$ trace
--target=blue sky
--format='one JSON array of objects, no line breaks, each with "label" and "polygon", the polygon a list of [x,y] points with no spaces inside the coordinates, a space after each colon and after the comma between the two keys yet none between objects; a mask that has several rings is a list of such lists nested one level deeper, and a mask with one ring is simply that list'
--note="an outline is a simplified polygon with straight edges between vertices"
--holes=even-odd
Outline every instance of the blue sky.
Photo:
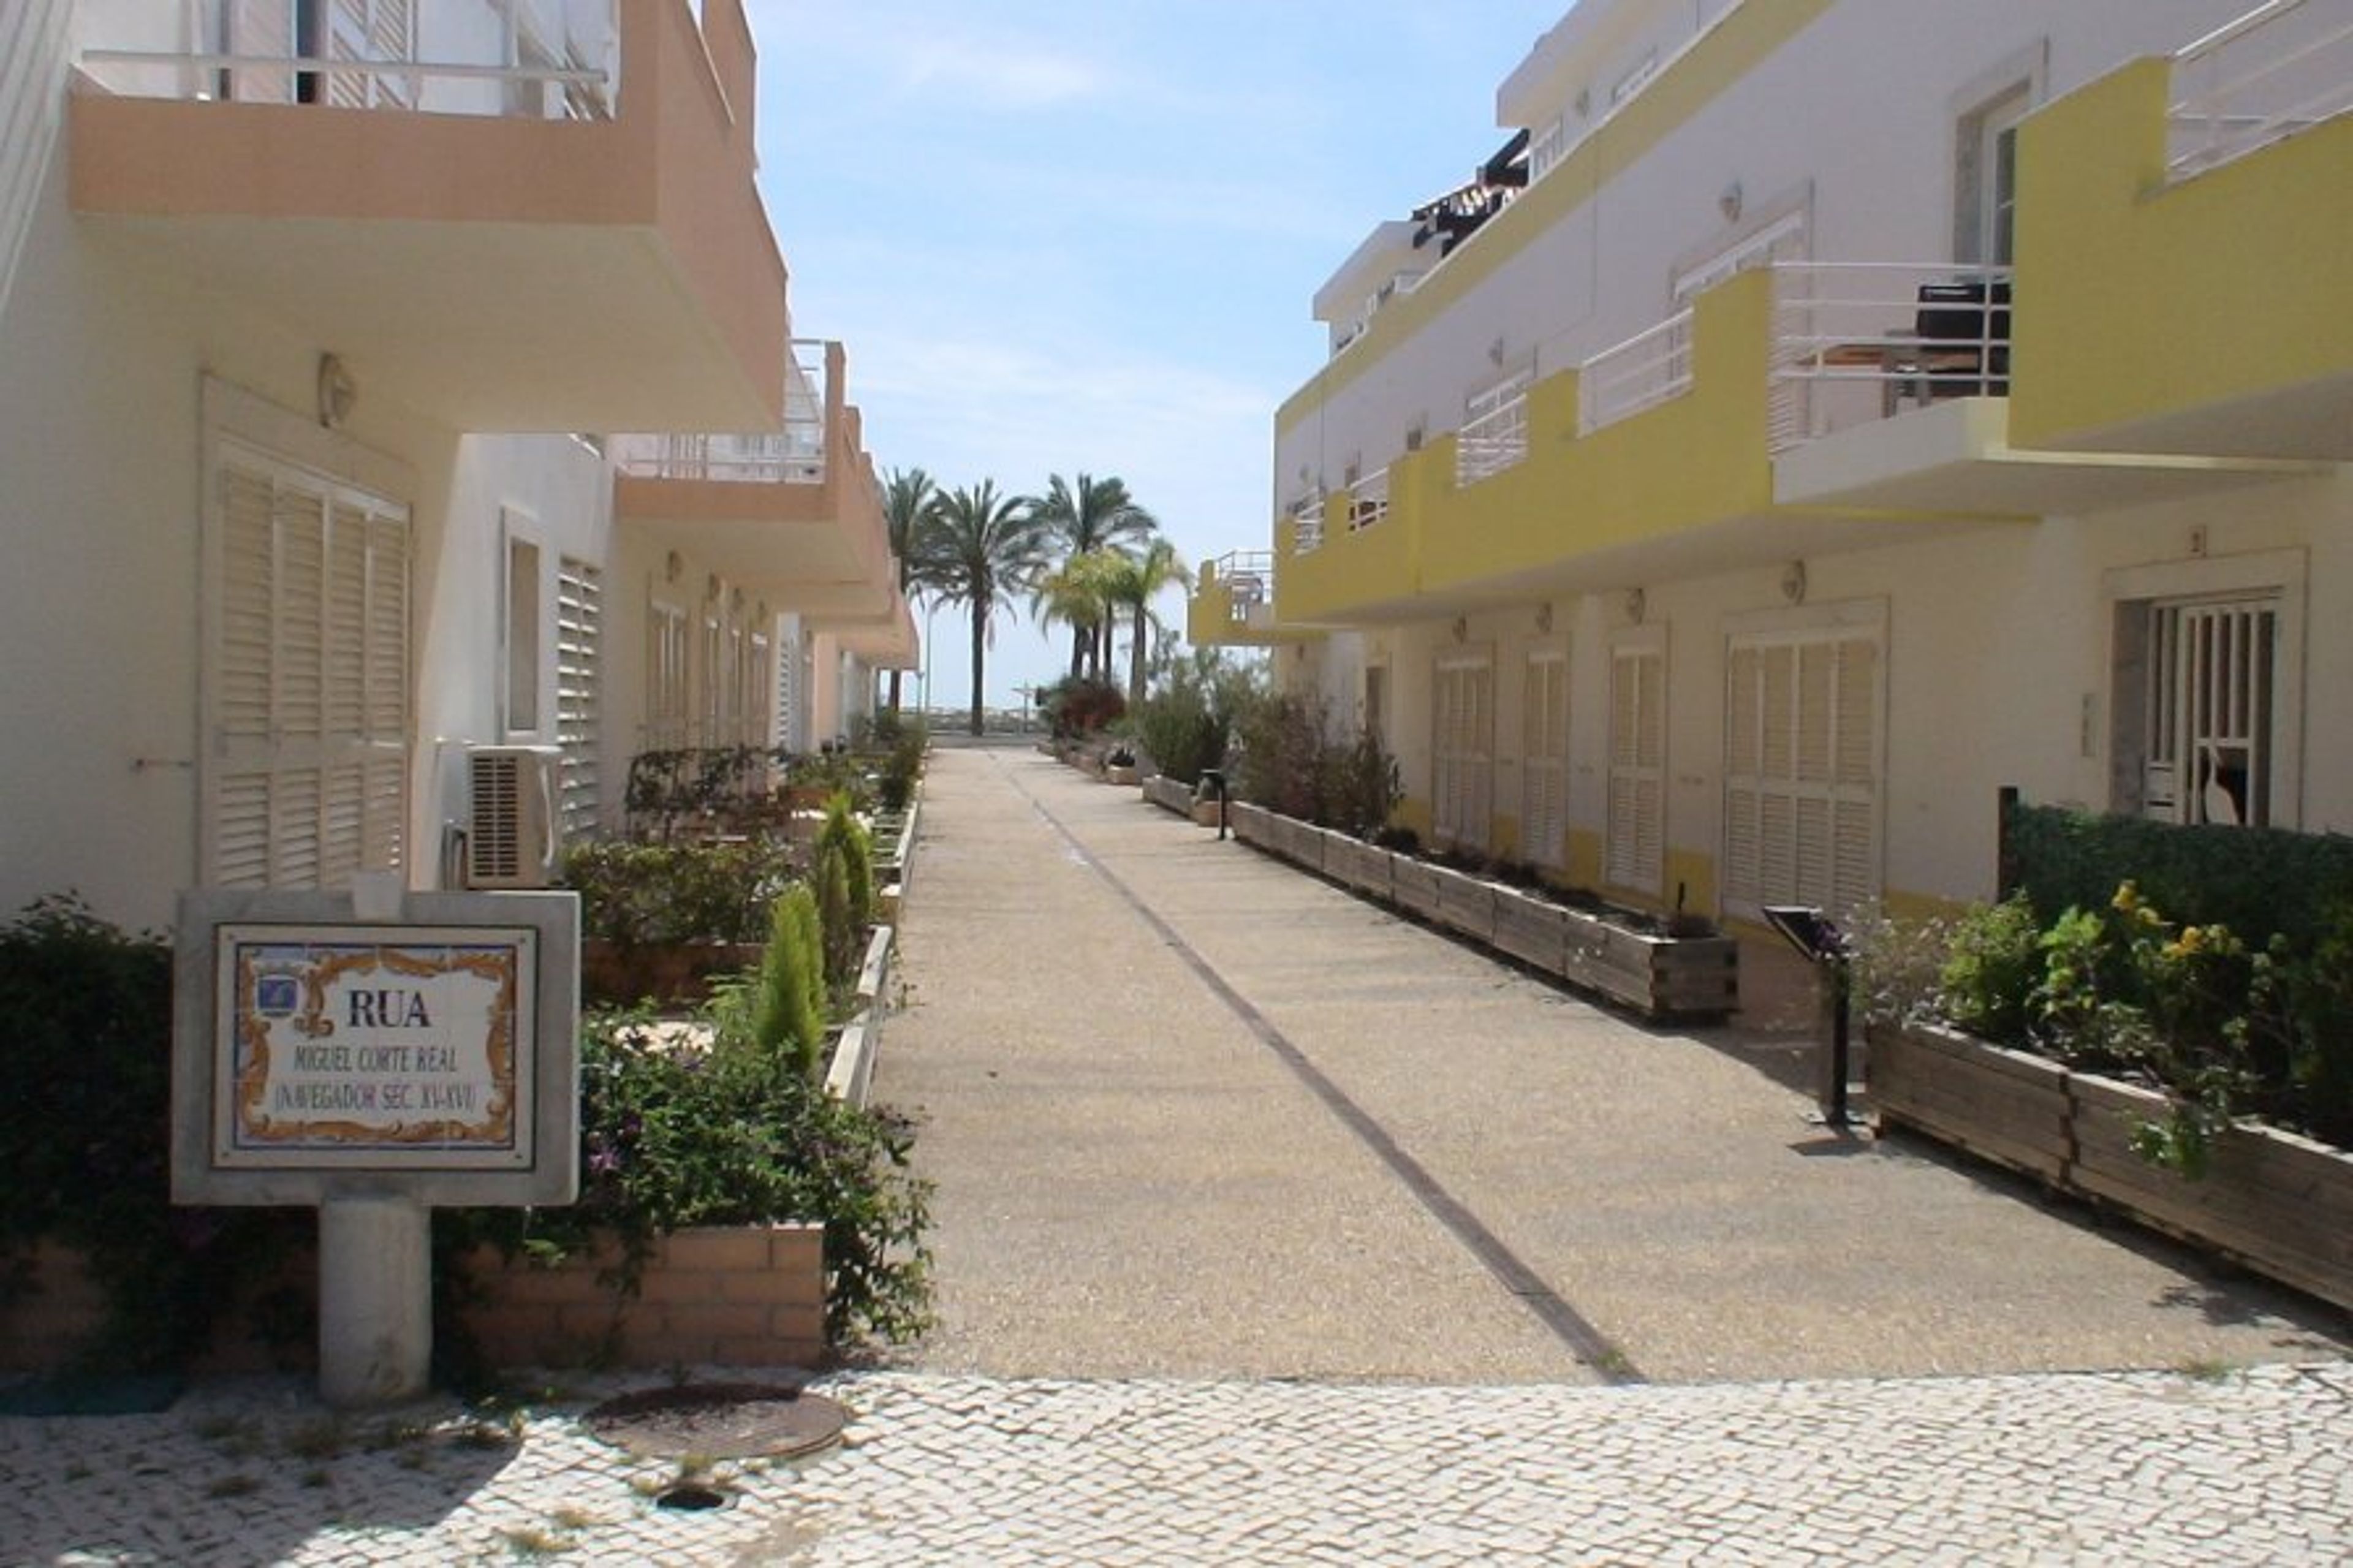
[{"label": "blue sky", "polygon": [[[884,468],[920,466],[950,486],[994,479],[1003,491],[1041,492],[1050,473],[1119,474],[1190,563],[1268,542],[1272,410],[1324,361],[1324,329],[1309,318],[1311,296],[1374,226],[1460,183],[1500,144],[1493,93],[1568,0],[748,0],[761,57],[761,187],[788,263],[796,332],[846,342],[850,398],[863,409],[868,447]],[[1051,679],[1067,665],[1067,631],[1051,648],[1024,617],[1000,625],[986,682],[991,703],[1011,704],[1017,684]],[[970,689],[963,612],[943,608],[934,620],[933,705],[963,706]]]}]

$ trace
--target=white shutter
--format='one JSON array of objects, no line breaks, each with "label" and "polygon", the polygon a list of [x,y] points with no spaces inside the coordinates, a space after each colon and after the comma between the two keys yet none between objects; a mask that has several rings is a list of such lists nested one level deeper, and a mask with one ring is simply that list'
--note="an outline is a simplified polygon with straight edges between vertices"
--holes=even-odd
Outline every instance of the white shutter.
[{"label": "white shutter", "polygon": [[1437,838],[1458,845],[1482,848],[1488,841],[1493,807],[1493,670],[1486,653],[1453,656],[1440,659],[1436,671],[1437,709],[1434,755],[1433,825]]},{"label": "white shutter", "polygon": [[557,578],[556,739],[562,753],[560,793],[561,832],[568,837],[588,833],[596,827],[601,809],[600,767],[602,701],[603,585],[596,566],[566,557],[560,562]]},{"label": "white shutter", "polygon": [[1567,821],[1567,658],[1563,649],[1539,649],[1528,655],[1524,683],[1523,761],[1523,851],[1541,865],[1562,865]]},{"label": "white shutter", "polygon": [[1753,917],[1765,903],[1802,903],[1843,912],[1878,894],[1880,629],[1834,626],[1734,637],[1727,648],[1724,884],[1726,909]]},{"label": "white shutter", "polygon": [[204,761],[204,879],[216,887],[343,887],[355,870],[399,866],[406,816],[408,656],[406,519],[399,506],[226,439],[215,442],[209,527],[216,533],[205,584],[209,623],[203,671],[208,742]]},{"label": "white shutter", "polygon": [[1605,879],[1612,885],[1658,895],[1662,889],[1663,865],[1665,787],[1665,656],[1662,641],[1625,641],[1612,648],[1609,781]]}]

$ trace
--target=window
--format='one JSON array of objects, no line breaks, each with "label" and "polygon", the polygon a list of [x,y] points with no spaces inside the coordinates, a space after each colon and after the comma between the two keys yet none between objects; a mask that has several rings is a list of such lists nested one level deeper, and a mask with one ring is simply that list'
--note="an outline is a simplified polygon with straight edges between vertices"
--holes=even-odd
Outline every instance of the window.
[{"label": "window", "polygon": [[1433,824],[1437,838],[1456,845],[1483,847],[1488,838],[1493,803],[1493,668],[1484,650],[1444,656],[1437,663],[1433,795]]},{"label": "window", "polygon": [[396,868],[403,864],[408,766],[409,659],[409,526],[405,504],[216,430],[209,456],[203,688],[207,736],[202,776],[202,880],[211,887],[341,889],[355,871]]},{"label": "window", "polygon": [[562,752],[560,799],[562,832],[568,837],[588,834],[596,827],[601,810],[600,752],[601,748],[603,602],[602,574],[595,565],[567,557],[562,560],[557,572],[556,740]]},{"label": "window", "polygon": [[1565,648],[1542,648],[1529,652],[1524,679],[1522,848],[1531,859],[1546,866],[1563,866],[1567,828],[1567,661]]},{"label": "window", "polygon": [[1754,919],[1765,904],[1799,903],[1842,913],[1879,894],[1883,630],[1874,605],[1870,625],[1819,626],[1736,634],[1728,639],[1726,657],[1724,896],[1727,910]]},{"label": "window", "polygon": [[2115,637],[2112,769],[2114,806],[2173,823],[2282,827],[2297,826],[2300,767],[2303,556],[2282,552],[2119,571],[2109,575]]},{"label": "window", "polygon": [[1365,732],[1386,748],[1388,731],[1388,668],[1385,665],[1368,665],[1364,671],[1363,723]]},{"label": "window", "polygon": [[1610,885],[1656,895],[1662,891],[1664,857],[1666,707],[1666,648],[1663,627],[1642,627],[1619,637],[1611,646],[1609,746],[1605,880]]},{"label": "window", "polygon": [[540,551],[537,543],[517,533],[517,515],[506,513],[505,586],[501,636],[505,675],[502,710],[503,728],[512,736],[535,732],[540,726],[541,596]]},{"label": "window", "polygon": [[657,598],[649,603],[648,630],[647,749],[674,749],[688,745],[691,719],[687,612],[682,605]]},{"label": "window", "polygon": [[1956,194],[1956,259],[1966,262],[2005,267],[2012,261],[2016,195],[2016,138],[2018,127],[2033,104],[2031,84],[2021,81],[1962,117],[1959,128]]}]

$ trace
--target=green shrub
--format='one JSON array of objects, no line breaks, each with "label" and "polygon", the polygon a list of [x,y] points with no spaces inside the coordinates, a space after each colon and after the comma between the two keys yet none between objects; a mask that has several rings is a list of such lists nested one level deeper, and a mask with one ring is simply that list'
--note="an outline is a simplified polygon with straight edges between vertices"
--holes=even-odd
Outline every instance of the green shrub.
[{"label": "green shrub", "polygon": [[821,1068],[826,1024],[822,943],[810,939],[814,903],[808,887],[798,883],[772,903],[770,935],[748,986],[721,986],[715,1016],[723,1030],[745,1036],[765,1051],[791,1058],[803,1076],[814,1080]]},{"label": "green shrub", "polygon": [[154,1371],[184,1366],[208,1344],[219,1316],[251,1297],[256,1282],[271,1280],[314,1233],[311,1210],[174,1207],[170,1197],[172,957],[163,940],[124,933],[69,896],[38,900],[0,931],[0,1015],[8,1018],[13,1107],[0,1130],[0,1301],[23,1294],[33,1245],[46,1238],[80,1252],[108,1306],[82,1358],[94,1369]]},{"label": "green shrub", "polygon": [[872,837],[855,815],[849,796],[839,793],[828,802],[825,819],[815,842],[820,858],[829,849],[838,851],[842,858],[850,911],[860,925],[871,920],[873,907]]},{"label": "green shrub", "polygon": [[581,896],[583,939],[609,941],[624,946],[758,942],[767,934],[770,904],[797,876],[797,851],[781,837],[759,836],[740,842],[707,843],[617,839],[581,841],[565,849],[560,880]]},{"label": "green shrub", "polygon": [[838,995],[848,988],[859,967],[865,926],[854,906],[844,851],[837,845],[820,847],[814,881],[822,939],[824,980],[829,990]]},{"label": "green shrub", "polygon": [[1145,700],[1135,714],[1135,734],[1140,746],[1161,773],[1188,784],[1197,784],[1203,770],[1223,766],[1235,716],[1255,698],[1258,678],[1253,668],[1224,663],[1212,649],[1197,649],[1189,658],[1171,660],[1164,667],[1158,689]]},{"label": "green shrub", "polygon": [[441,1242],[448,1249],[488,1239],[514,1253],[551,1259],[586,1250],[601,1232],[618,1240],[621,1257],[609,1282],[634,1295],[657,1237],[685,1227],[821,1220],[825,1227],[828,1339],[838,1344],[912,1337],[929,1322],[928,1253],[923,1243],[931,1186],[910,1173],[913,1126],[892,1111],[855,1110],[828,1096],[789,1056],[723,1026],[707,1050],[684,1047],[654,1034],[643,1014],[596,1013],[583,1021],[582,1191],[579,1203],[567,1208],[441,1210]]},{"label": "green shrub", "polygon": [[2227,927],[2259,951],[2277,933],[2300,951],[2310,951],[2330,926],[2330,909],[2353,884],[2353,837],[2215,826],[2176,826],[2145,818],[2021,805],[2005,815],[2006,847],[2015,884],[2046,921],[2069,907],[2095,910],[2105,907],[2118,886],[2130,881],[2146,900],[2189,925]]}]

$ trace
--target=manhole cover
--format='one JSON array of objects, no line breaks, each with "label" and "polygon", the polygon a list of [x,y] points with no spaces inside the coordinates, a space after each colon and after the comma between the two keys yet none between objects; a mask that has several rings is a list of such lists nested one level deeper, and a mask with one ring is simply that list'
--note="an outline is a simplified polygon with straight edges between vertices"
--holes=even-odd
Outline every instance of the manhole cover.
[{"label": "manhole cover", "polygon": [[788,1387],[747,1384],[701,1384],[642,1391],[610,1399],[590,1409],[582,1419],[591,1435],[638,1456],[673,1458],[694,1455],[711,1458],[796,1458],[838,1442],[848,1416],[839,1403]]}]

